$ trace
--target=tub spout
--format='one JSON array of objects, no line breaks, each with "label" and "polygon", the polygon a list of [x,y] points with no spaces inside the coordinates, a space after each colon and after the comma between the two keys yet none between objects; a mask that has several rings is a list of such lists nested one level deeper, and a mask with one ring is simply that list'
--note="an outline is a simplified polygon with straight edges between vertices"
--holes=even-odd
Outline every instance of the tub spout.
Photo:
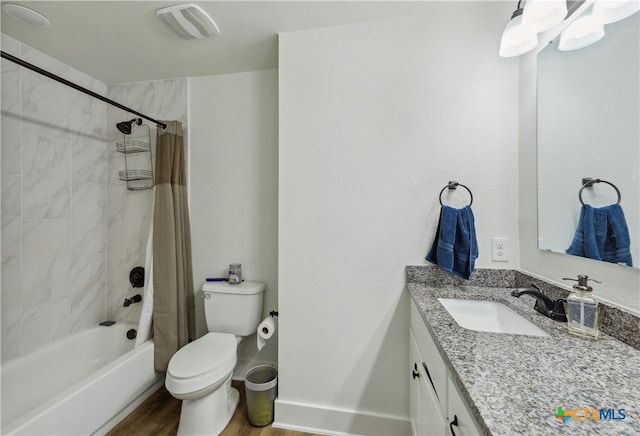
[{"label": "tub spout", "polygon": [[125,298],[124,302],[123,307],[127,307],[131,305],[132,304],[142,301],[142,297],[140,294],[136,294],[130,298]]}]

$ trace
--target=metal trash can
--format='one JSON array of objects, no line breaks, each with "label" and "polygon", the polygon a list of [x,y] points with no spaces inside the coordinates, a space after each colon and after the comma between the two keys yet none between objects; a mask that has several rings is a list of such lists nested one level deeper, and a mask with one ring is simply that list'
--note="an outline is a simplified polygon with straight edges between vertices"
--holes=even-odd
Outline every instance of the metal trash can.
[{"label": "metal trash can", "polygon": [[265,426],[273,422],[274,416],[274,402],[277,395],[277,369],[268,365],[260,365],[248,370],[245,376],[245,389],[249,422],[254,426],[260,427]]}]

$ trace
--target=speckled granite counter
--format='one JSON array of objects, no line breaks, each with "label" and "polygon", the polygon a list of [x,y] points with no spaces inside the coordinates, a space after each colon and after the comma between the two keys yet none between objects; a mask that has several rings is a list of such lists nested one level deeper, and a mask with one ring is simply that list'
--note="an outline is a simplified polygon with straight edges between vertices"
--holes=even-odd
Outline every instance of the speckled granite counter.
[{"label": "speckled granite counter", "polygon": [[[603,333],[596,342],[568,335],[566,324],[550,320],[533,310],[535,299],[527,295],[518,299],[509,294],[515,283],[514,272],[505,270],[477,270],[469,283],[447,275],[436,267],[407,267],[407,288],[464,398],[485,434],[502,435],[526,434],[617,435],[640,435],[640,351]],[[483,299],[501,302],[546,331],[551,337],[538,337],[474,331],[460,327],[439,302],[437,298]],[[612,409],[625,409],[626,418],[622,420],[569,420],[565,423],[554,417],[559,406],[568,411],[575,408]]]}]

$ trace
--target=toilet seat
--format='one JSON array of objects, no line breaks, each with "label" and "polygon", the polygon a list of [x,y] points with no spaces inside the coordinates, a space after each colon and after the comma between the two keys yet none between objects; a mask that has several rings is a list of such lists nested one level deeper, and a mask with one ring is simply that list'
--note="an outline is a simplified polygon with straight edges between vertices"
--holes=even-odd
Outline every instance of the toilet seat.
[{"label": "toilet seat", "polygon": [[165,384],[168,391],[174,395],[184,395],[204,390],[215,389],[219,383],[224,381],[233,370],[237,361],[236,346],[236,339],[234,335],[225,333],[210,332],[204,336],[188,344],[176,352],[170,360],[167,371]]}]

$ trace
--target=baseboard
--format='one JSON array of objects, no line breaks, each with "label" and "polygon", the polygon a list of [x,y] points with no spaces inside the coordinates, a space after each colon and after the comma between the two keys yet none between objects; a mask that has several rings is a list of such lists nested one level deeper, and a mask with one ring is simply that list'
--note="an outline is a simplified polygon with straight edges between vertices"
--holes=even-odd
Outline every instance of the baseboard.
[{"label": "baseboard", "polygon": [[411,428],[409,420],[405,418],[345,410],[324,408],[313,405],[289,402],[276,399],[275,406],[275,417],[272,427],[310,433],[333,435],[367,435],[371,436],[406,435],[411,435]]}]

